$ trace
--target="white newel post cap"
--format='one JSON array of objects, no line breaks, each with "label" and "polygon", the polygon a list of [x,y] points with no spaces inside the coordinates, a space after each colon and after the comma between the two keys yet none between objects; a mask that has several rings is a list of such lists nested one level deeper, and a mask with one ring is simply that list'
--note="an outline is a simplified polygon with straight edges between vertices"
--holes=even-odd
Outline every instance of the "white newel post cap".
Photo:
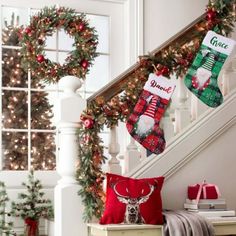
[{"label": "white newel post cap", "polygon": [[60,79],[59,84],[59,88],[62,89],[63,89],[65,94],[71,94],[75,93],[77,89],[79,89],[82,85],[82,83],[78,77],[67,75],[69,76],[65,76]]},{"label": "white newel post cap", "polygon": [[64,76],[59,82],[59,89],[64,91],[64,92],[60,100],[60,106],[59,121],[62,122],[71,122],[76,123],[79,121],[81,113],[85,109],[86,105],[86,100],[82,99],[80,95],[75,92],[82,86],[82,83],[80,79],[74,76]]}]

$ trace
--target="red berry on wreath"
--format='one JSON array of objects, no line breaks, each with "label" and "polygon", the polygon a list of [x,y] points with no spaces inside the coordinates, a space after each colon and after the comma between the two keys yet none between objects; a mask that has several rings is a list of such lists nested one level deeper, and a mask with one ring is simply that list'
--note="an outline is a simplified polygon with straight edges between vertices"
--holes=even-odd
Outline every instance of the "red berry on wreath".
[{"label": "red berry on wreath", "polygon": [[90,118],[88,118],[83,121],[85,128],[91,129],[93,127],[94,123],[94,121]]},{"label": "red berry on wreath", "polygon": [[87,60],[83,60],[81,63],[81,65],[84,69],[88,69],[87,68],[89,64]]},{"label": "red berry on wreath", "polygon": [[42,54],[38,54],[40,55],[37,55],[37,62],[41,63],[45,61],[45,59],[43,55]]}]

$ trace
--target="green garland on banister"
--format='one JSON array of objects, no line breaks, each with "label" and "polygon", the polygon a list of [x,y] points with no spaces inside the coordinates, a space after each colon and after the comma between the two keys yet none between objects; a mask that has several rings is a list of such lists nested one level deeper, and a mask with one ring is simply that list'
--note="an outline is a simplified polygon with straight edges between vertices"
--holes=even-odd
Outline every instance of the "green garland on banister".
[{"label": "green garland on banister", "polygon": [[210,0],[207,6],[206,13],[206,17],[204,21],[196,26],[196,30],[193,35],[187,35],[188,39],[184,45],[172,45],[155,56],[148,55],[140,58],[140,67],[128,77],[128,83],[124,86],[123,91],[120,95],[113,97],[110,101],[106,103],[103,97],[98,97],[94,102],[90,103],[81,116],[80,128],[78,129],[79,147],[79,161],[77,173],[77,178],[81,187],[79,194],[85,207],[84,218],[87,221],[94,217],[100,217],[103,210],[105,199],[105,194],[103,191],[102,184],[104,177],[101,167],[106,159],[103,153],[104,148],[99,134],[103,129],[104,126],[111,127],[116,126],[119,121],[125,121],[136,103],[146,81],[149,73],[153,72],[153,67],[162,74],[168,77],[173,74],[182,77],[186,72],[197,52],[202,41],[208,30],[213,30],[220,34],[227,36],[232,31],[235,20],[235,13],[236,0]]}]

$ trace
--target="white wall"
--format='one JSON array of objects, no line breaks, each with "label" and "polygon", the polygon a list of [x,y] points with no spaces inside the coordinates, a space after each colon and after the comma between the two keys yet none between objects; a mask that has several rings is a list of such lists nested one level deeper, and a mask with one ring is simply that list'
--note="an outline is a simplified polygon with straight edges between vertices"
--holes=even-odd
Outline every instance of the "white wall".
[{"label": "white wall", "polygon": [[205,12],[206,5],[208,1],[206,0],[180,0],[176,1],[170,0],[145,0],[144,3],[144,54],[151,51],[164,42],[198,17]]},{"label": "white wall", "polygon": [[196,158],[195,158],[167,180],[165,182],[162,193],[162,197],[164,205],[164,208],[173,209],[178,209],[182,208],[186,197],[187,186],[190,184],[201,183],[205,178],[209,183],[213,183],[218,185],[223,198],[226,198],[228,208],[232,209],[236,209],[236,170],[236,158],[235,145],[236,129],[236,125],[234,125],[229,129],[201,152],[200,152]]}]

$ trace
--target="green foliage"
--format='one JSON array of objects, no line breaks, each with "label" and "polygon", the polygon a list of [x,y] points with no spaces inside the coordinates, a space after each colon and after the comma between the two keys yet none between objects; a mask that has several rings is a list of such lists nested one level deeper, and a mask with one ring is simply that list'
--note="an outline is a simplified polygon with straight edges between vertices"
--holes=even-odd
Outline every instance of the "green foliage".
[{"label": "green foliage", "polygon": [[26,188],[26,192],[24,193],[20,193],[18,196],[19,202],[12,202],[12,215],[18,217],[20,217],[25,220],[25,219],[29,218],[33,220],[38,220],[41,218],[49,219],[53,218],[53,209],[52,205],[51,200],[43,198],[45,193],[42,190],[42,186],[40,180],[36,179],[35,179],[33,170],[32,172],[31,170],[28,176],[28,183],[22,183],[22,185]]},{"label": "green foliage", "polygon": [[5,187],[5,185],[4,183],[0,181],[0,236],[5,236],[16,235],[12,229],[13,225],[13,223],[6,220],[6,217],[11,215],[10,214],[10,213],[6,211],[6,207],[9,200]]}]

